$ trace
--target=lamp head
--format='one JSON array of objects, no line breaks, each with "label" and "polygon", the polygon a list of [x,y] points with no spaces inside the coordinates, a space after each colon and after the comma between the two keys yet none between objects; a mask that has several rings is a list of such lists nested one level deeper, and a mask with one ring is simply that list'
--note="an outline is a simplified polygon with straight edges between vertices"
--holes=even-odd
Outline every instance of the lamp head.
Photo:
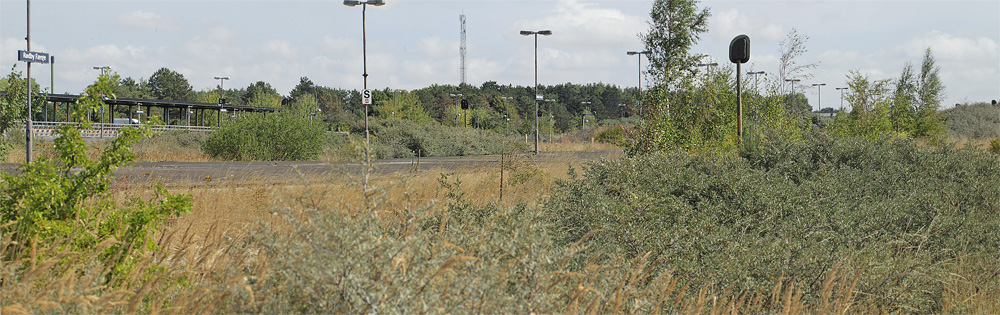
[{"label": "lamp head", "polygon": [[552,31],[550,30],[544,30],[536,32],[541,35],[546,35],[544,36],[552,35]]},{"label": "lamp head", "polygon": [[361,1],[357,0],[344,0],[343,4],[346,6],[350,6],[352,7],[361,4]]},{"label": "lamp head", "polygon": [[629,51],[628,50],[627,55],[634,55],[639,54],[639,52],[633,51]]},{"label": "lamp head", "polygon": [[385,5],[385,4],[384,0],[369,0],[365,3],[376,6],[380,6]]},{"label": "lamp head", "polygon": [[526,36],[534,34],[532,31],[528,31],[522,30],[521,32],[520,30],[520,35],[522,35]]}]

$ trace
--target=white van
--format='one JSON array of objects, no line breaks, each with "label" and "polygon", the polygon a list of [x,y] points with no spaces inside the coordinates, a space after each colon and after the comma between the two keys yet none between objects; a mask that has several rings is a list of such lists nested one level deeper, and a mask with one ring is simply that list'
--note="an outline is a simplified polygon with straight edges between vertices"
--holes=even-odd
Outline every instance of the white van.
[{"label": "white van", "polygon": [[119,118],[118,118],[114,118],[113,121],[114,124],[122,124],[135,125],[139,125],[143,124],[137,119]]}]

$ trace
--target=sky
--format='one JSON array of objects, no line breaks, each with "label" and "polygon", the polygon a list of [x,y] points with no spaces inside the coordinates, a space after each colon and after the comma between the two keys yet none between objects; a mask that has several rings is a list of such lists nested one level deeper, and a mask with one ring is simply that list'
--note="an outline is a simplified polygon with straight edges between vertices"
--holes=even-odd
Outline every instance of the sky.
[{"label": "sky", "polygon": [[[37,0],[31,2],[31,51],[48,53],[56,59],[54,66],[33,64],[32,75],[45,89],[54,84],[55,92],[79,93],[98,76],[94,66],[109,66],[123,77],[146,78],[162,66],[183,74],[197,91],[217,88],[216,76],[230,76],[225,88],[245,87],[256,81],[265,81],[286,96],[303,76],[324,87],[363,89],[362,6],[348,7],[338,0],[168,0]],[[487,81],[526,86],[534,84],[534,39],[519,35],[519,30],[552,30],[553,36],[538,36],[538,81],[542,85],[604,83],[633,88],[639,83],[639,58],[625,52],[644,48],[639,35],[648,31],[653,0],[385,0],[385,5],[366,7],[368,87],[414,90],[436,84],[460,84],[460,15],[466,15],[467,43],[467,83],[478,86]],[[709,29],[690,52],[704,54],[720,64],[728,64],[728,45],[735,36],[745,34],[751,38],[751,60],[742,69],[767,71],[767,78],[775,79],[781,42],[793,29],[809,38],[800,63],[818,63],[810,78],[795,87],[806,94],[814,108],[840,106],[840,94],[833,88],[846,86],[847,74],[854,69],[874,80],[896,78],[908,61],[918,69],[925,49],[932,48],[946,90],[943,106],[1000,99],[1000,1],[850,0],[702,0],[697,6],[710,9]],[[17,61],[17,51],[26,49],[26,0],[0,0],[0,65],[25,70],[25,64]]]}]

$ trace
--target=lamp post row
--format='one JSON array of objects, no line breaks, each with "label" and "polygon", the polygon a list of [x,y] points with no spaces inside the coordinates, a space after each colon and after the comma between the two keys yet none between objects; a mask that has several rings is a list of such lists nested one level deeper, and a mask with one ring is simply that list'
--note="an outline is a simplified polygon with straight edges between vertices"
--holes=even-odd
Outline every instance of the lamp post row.
[{"label": "lamp post row", "polygon": [[[520,34],[525,36],[534,35],[535,101],[535,153],[539,154],[539,131],[538,127],[539,123],[538,115],[539,109],[538,101],[542,99],[538,93],[538,86],[537,73],[538,67],[537,48],[538,34],[547,36],[552,34],[551,30],[528,31],[523,29]],[[381,6],[385,4],[384,0],[343,0],[344,5],[353,7],[358,5],[362,5],[363,61],[363,69],[364,89],[367,90],[367,80],[368,76],[367,69],[366,16],[366,9],[367,5]],[[649,55],[652,51],[628,51],[627,55],[637,55],[639,60],[638,83],[638,95],[637,106],[642,120],[642,108],[641,104],[642,96],[641,84],[642,78],[641,55]],[[28,93],[28,105],[29,111],[26,136],[28,144],[26,159],[31,162],[31,139],[30,94]],[[27,15],[27,50],[30,51],[30,0],[28,0]],[[370,134],[368,124],[368,104],[365,108],[365,115],[366,143],[370,142]],[[224,94],[224,81],[230,78],[226,76],[216,76],[215,79],[220,80],[220,88]],[[93,68],[102,71],[103,76],[110,67],[105,66]],[[797,79],[786,79],[785,81],[792,82],[792,90],[794,96],[794,82],[801,81]],[[748,74],[756,75],[765,73],[762,71],[748,72]],[[698,66],[707,66],[717,65],[717,63],[709,63],[705,64],[698,64]],[[220,96],[220,108],[224,102],[224,96]],[[27,71],[30,79],[30,63],[27,64]],[[836,88],[841,91],[843,104],[843,91],[848,88]],[[813,84],[818,87],[825,86],[825,83]],[[219,119],[221,123],[221,110]]]},{"label": "lamp post row", "polygon": [[552,34],[551,30],[530,31],[522,30],[519,34],[526,36],[534,35],[534,61],[535,95],[535,120],[534,143],[534,149],[536,156],[539,152],[539,106],[538,102],[542,100],[542,98],[538,93],[538,64],[537,51],[538,35],[548,36]]}]

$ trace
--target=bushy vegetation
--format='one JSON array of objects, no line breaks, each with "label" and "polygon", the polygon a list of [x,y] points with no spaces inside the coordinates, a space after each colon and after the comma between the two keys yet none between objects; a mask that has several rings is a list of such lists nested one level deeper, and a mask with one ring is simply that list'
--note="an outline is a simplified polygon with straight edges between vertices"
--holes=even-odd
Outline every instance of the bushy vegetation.
[{"label": "bushy vegetation", "polygon": [[[435,202],[411,202],[400,208],[373,208],[374,212],[361,212],[345,207],[327,207],[311,192],[276,209],[288,222],[280,227],[268,224],[253,234],[251,243],[260,248],[260,257],[254,260],[269,263],[229,269],[233,277],[244,277],[248,294],[233,294],[227,304],[227,311],[239,313],[314,313],[319,312],[352,313],[628,313],[640,314],[665,313],[790,312],[803,309],[794,281],[778,280],[778,286],[739,296],[699,287],[670,270],[662,268],[664,261],[650,256],[626,258],[609,251],[591,255],[587,249],[591,243],[586,236],[573,244],[562,244],[554,240],[551,232],[559,227],[542,212],[530,210],[522,204],[506,208],[492,204],[476,206],[469,203],[459,182],[442,175],[436,201],[448,204],[441,210]],[[846,310],[851,307],[850,276],[838,281],[835,270],[822,277],[831,284],[826,291],[828,299],[815,305],[816,310]]]},{"label": "bushy vegetation", "polygon": [[619,145],[625,145],[625,136],[624,138],[625,130],[625,126],[607,126],[609,127],[604,127],[595,135],[595,140],[603,143],[607,143]]},{"label": "bushy vegetation", "polygon": [[315,159],[322,151],[324,132],[323,128],[310,122],[307,115],[301,111],[290,110],[270,114],[246,114],[232,121],[227,121],[202,144],[203,151],[213,157],[220,159],[245,161],[254,160],[272,161],[277,160],[302,160]]},{"label": "bushy vegetation", "polygon": [[[452,127],[434,123],[421,124],[409,120],[395,119],[370,119],[369,124],[369,130],[371,134],[372,152],[376,158],[406,158],[416,156],[459,156],[472,155],[499,154],[503,148],[505,141],[504,137],[500,134],[485,130],[470,128]],[[364,124],[352,124],[350,129],[353,134],[364,135]]]},{"label": "bushy vegetation", "polygon": [[[148,127],[127,128],[95,159],[90,158],[79,130],[74,126],[63,126],[57,131],[60,136],[54,141],[57,158],[43,156],[22,165],[18,174],[2,174],[0,182],[0,232],[3,236],[3,247],[0,253],[5,265],[30,257],[32,265],[38,259],[49,259],[53,257],[39,257],[36,248],[55,248],[54,257],[61,259],[66,252],[92,253],[108,267],[102,274],[103,284],[113,286],[138,264],[137,255],[156,248],[149,236],[166,218],[178,216],[191,209],[190,200],[187,196],[172,194],[158,186],[149,198],[133,200],[120,204],[107,198],[115,169],[131,163],[135,157],[130,151],[131,145],[153,133]],[[118,76],[103,74],[77,102],[76,119],[82,122],[81,128],[89,128],[88,113],[96,111],[103,95],[110,95],[111,86]],[[26,263],[23,269],[15,269],[4,277],[21,277],[23,272],[33,267]]]},{"label": "bushy vegetation", "polygon": [[840,139],[812,132],[803,141],[769,140],[742,149],[736,157],[712,157],[682,153],[633,157],[590,165],[582,178],[562,184],[548,205],[558,243],[567,246],[596,230],[588,250],[594,253],[624,253],[629,257],[639,257],[649,253],[664,260],[663,268],[674,268],[678,274],[719,289],[729,286],[736,292],[758,289],[781,277],[803,280],[806,302],[816,298],[824,284],[821,275],[840,266],[856,272],[864,272],[857,285],[862,300],[883,306],[884,310],[927,313],[942,311],[943,281],[950,277],[949,263],[965,258],[986,259],[996,258],[1000,247],[1000,189],[1000,166],[997,159],[980,151],[921,148],[908,139]]},{"label": "bushy vegetation", "polygon": [[970,104],[958,105],[941,112],[946,118],[949,136],[954,140],[965,139],[991,139],[1000,137],[1000,107],[984,102]]}]

